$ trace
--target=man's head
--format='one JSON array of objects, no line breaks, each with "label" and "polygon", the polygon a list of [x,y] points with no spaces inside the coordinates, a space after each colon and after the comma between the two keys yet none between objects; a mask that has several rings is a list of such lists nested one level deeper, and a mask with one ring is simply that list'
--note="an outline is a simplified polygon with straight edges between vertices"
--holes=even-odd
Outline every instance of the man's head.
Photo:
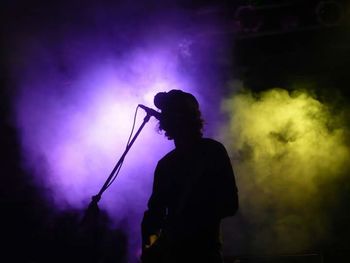
[{"label": "man's head", "polygon": [[203,120],[201,118],[201,114],[198,102],[192,94],[184,92],[180,90],[172,90],[168,92],[161,92],[157,94],[154,98],[154,103],[157,108],[161,110],[161,115],[159,125],[160,130],[164,130],[166,136],[170,139],[175,139],[183,137],[202,137]]}]

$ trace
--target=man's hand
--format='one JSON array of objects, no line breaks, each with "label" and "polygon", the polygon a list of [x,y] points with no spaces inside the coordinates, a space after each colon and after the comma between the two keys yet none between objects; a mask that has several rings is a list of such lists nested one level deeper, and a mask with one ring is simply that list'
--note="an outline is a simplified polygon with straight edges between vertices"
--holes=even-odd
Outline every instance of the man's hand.
[{"label": "man's hand", "polygon": [[148,248],[152,246],[156,241],[158,239],[158,235],[153,234],[153,236],[152,234],[149,238],[149,244],[146,244],[146,248]]}]

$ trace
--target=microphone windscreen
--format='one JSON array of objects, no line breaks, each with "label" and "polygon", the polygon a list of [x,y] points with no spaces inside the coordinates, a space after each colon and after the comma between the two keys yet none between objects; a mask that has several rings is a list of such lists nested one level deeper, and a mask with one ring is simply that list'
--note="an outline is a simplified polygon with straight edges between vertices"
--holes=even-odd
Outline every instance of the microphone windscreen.
[{"label": "microphone windscreen", "polygon": [[167,93],[165,92],[160,92],[156,94],[154,98],[154,104],[158,109],[163,110],[166,106],[166,101]]}]

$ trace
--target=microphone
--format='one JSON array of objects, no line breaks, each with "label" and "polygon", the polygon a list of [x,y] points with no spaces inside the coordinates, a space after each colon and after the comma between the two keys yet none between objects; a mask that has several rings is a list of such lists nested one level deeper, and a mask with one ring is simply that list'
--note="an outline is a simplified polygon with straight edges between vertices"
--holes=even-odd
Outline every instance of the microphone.
[{"label": "microphone", "polygon": [[138,105],[138,106],[146,111],[147,114],[152,116],[159,120],[160,120],[161,113],[160,113],[153,109],[141,104]]}]

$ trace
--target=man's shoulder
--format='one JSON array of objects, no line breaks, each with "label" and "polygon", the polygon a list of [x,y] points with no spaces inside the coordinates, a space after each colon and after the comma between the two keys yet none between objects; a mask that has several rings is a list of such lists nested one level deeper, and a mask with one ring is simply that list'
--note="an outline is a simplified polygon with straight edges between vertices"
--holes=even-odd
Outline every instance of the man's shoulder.
[{"label": "man's shoulder", "polygon": [[217,149],[219,151],[224,151],[222,150],[226,151],[225,146],[220,142],[214,139],[210,138],[203,138],[202,140],[202,144],[207,147],[214,149]]},{"label": "man's shoulder", "polygon": [[173,159],[174,159],[175,155],[175,149],[173,149],[173,150],[164,155],[159,161],[160,163],[164,163],[168,162]]},{"label": "man's shoulder", "polygon": [[[227,152],[225,146],[220,142],[214,139],[210,138],[202,138],[200,141],[198,150],[202,152],[206,152],[210,154],[211,155],[216,155],[220,156],[223,154],[227,154]],[[176,149],[173,149],[173,150],[169,152],[165,155],[159,160],[158,164],[168,164],[173,161],[177,159],[177,154]]]}]

